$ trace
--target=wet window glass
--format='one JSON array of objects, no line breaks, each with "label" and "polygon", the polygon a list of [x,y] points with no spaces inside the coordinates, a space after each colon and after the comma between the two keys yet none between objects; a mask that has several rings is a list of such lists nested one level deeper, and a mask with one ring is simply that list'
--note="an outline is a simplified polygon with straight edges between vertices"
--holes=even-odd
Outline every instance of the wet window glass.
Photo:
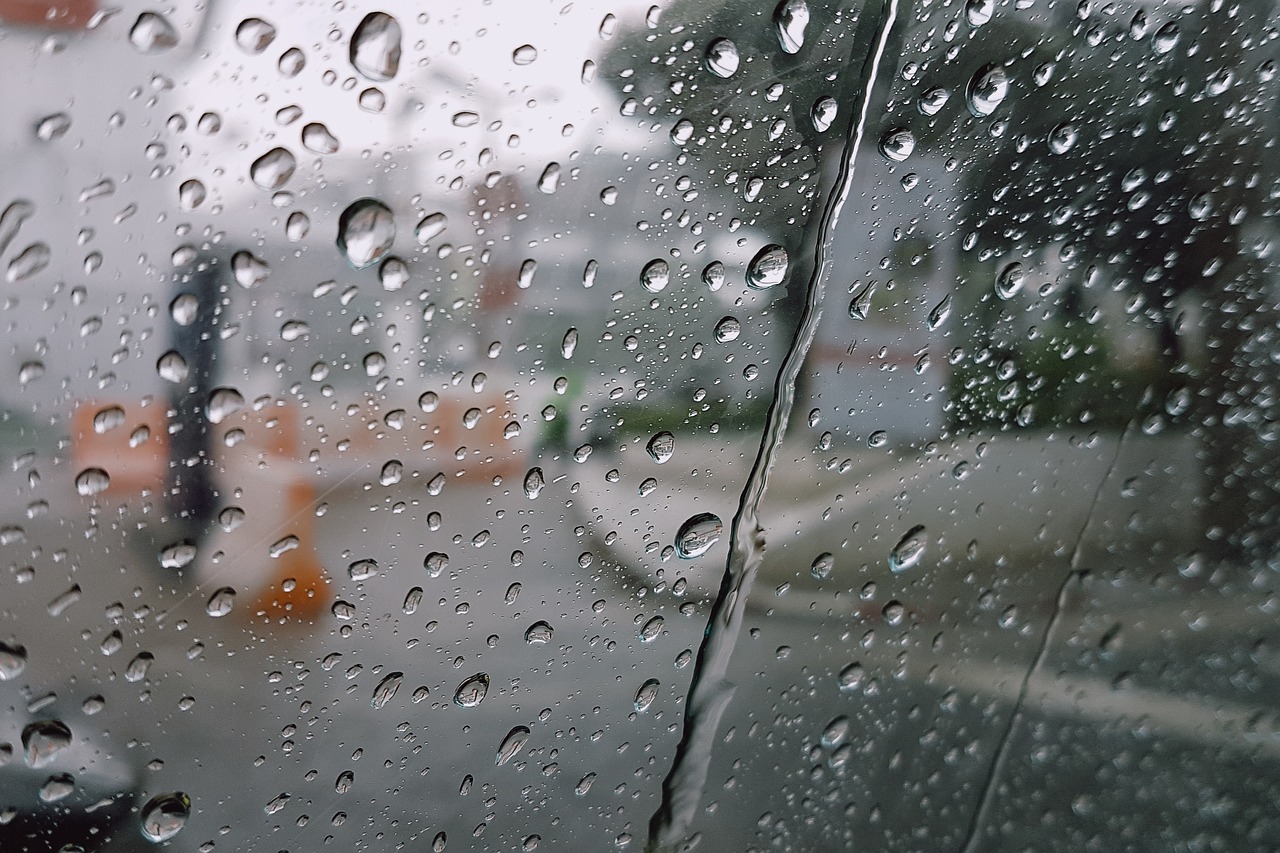
[{"label": "wet window glass", "polygon": [[675,850],[1263,850],[1280,841],[1280,238],[1276,4],[1227,0],[761,0],[390,2],[100,4],[95,0],[0,0],[0,50],[6,70],[0,217],[0,848],[6,851]]}]

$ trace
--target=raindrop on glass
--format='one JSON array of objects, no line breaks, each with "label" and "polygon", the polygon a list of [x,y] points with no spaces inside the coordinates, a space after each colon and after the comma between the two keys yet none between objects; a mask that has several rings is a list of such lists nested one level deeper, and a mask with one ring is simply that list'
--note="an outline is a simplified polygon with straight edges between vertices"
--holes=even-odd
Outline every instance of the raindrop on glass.
[{"label": "raindrop on glass", "polygon": [[60,720],[42,720],[30,723],[22,729],[21,740],[25,762],[30,768],[42,768],[53,762],[61,751],[70,745],[72,738],[72,731]]},{"label": "raindrop on glass", "polygon": [[686,520],[681,526],[676,536],[675,546],[677,555],[683,559],[693,559],[707,552],[721,537],[723,526],[720,518],[712,513],[700,513]]},{"label": "raindrop on glass", "polygon": [[740,57],[738,49],[734,42],[726,38],[720,38],[711,42],[707,49],[705,57],[706,68],[720,78],[730,78],[737,70],[740,63]]},{"label": "raindrop on glass", "polygon": [[534,467],[529,470],[524,479],[523,486],[524,491],[527,497],[531,499],[536,499],[544,487],[545,483],[543,472],[540,467]]},{"label": "raindrop on glass", "polygon": [[275,190],[284,186],[292,176],[296,167],[296,161],[294,155],[284,147],[277,147],[267,152],[252,163],[250,167],[250,177],[256,185],[265,190]]},{"label": "raindrop on glass", "polygon": [[909,158],[913,152],[916,144],[915,138],[911,131],[901,128],[896,128],[890,130],[883,135],[879,143],[879,150],[884,157],[893,162],[902,162]]},{"label": "raindrop on glass", "polygon": [[394,77],[397,73],[401,57],[401,28],[396,19],[383,12],[374,12],[365,16],[354,32],[350,44],[349,59],[354,68],[366,78],[375,81],[386,81]]},{"label": "raindrop on glass", "polygon": [[821,133],[829,129],[837,116],[838,105],[835,99],[828,96],[824,96],[816,101],[812,107],[810,117],[815,130]]},{"label": "raindrop on glass", "polygon": [[489,686],[489,676],[485,673],[479,673],[464,680],[458,687],[455,692],[453,701],[460,707],[471,708],[478,706],[485,697]]},{"label": "raindrop on glass", "polygon": [[741,324],[737,319],[731,316],[726,316],[719,321],[714,330],[716,340],[720,343],[728,343],[734,341],[739,337],[741,330]]},{"label": "raindrop on glass", "polygon": [[526,643],[532,645],[549,643],[553,635],[553,630],[547,622],[543,621],[538,621],[529,626],[526,630],[524,636]]},{"label": "raindrop on glass", "polygon": [[652,293],[662,292],[668,285],[670,281],[670,269],[668,263],[662,259],[654,259],[644,266],[640,276],[640,281],[646,290]]},{"label": "raindrop on glass", "polygon": [[646,712],[656,699],[659,690],[660,684],[656,679],[649,679],[644,682],[637,692],[633,702],[633,706],[636,712],[641,713]]},{"label": "raindrop on glass", "polygon": [[234,277],[238,284],[245,288],[251,288],[256,286],[270,275],[271,267],[263,260],[256,257],[247,251],[239,251],[234,254],[231,260],[231,264]]},{"label": "raindrop on glass", "polygon": [[972,27],[977,28],[989,22],[994,15],[994,0],[967,0],[965,7],[965,15],[967,23]]},{"label": "raindrop on glass", "polygon": [[337,244],[343,255],[354,268],[363,269],[381,260],[390,251],[395,235],[395,220],[389,208],[377,199],[363,198],[347,207],[340,217]]},{"label": "raindrop on glass", "polygon": [[874,281],[862,288],[849,304],[849,314],[852,319],[865,320],[870,313],[872,300],[876,291],[877,285]]},{"label": "raindrop on glass", "polygon": [[671,432],[663,431],[652,436],[646,445],[646,449],[650,457],[658,464],[663,464],[670,460],[674,452],[674,436]]},{"label": "raindrop on glass", "polygon": [[997,109],[1007,96],[1010,85],[1008,75],[1004,68],[998,65],[986,65],[978,70],[970,80],[966,90],[966,96],[969,109],[974,116],[981,117],[989,116]]},{"label": "raindrop on glass", "polygon": [[237,45],[245,52],[252,55],[260,54],[273,42],[276,36],[276,30],[274,26],[259,18],[247,18],[240,23],[236,29],[235,38]]},{"label": "raindrop on glass", "polygon": [[322,154],[331,154],[337,152],[340,146],[338,140],[323,123],[313,122],[305,125],[302,130],[301,137],[304,147],[315,153]]},{"label": "raindrop on glass", "polygon": [[78,494],[83,497],[90,497],[100,494],[108,489],[110,485],[110,477],[107,471],[99,467],[90,467],[81,471],[76,477],[75,484]]},{"label": "raindrop on glass", "polygon": [[773,16],[780,46],[785,53],[796,54],[802,47],[805,40],[805,34],[810,18],[810,13],[805,0],[782,0],[776,8]]},{"label": "raindrop on glass", "polygon": [[221,387],[212,390],[206,409],[206,415],[211,423],[218,424],[227,418],[241,410],[245,403],[244,398],[237,389],[226,387]]},{"label": "raindrop on glass", "polygon": [[917,525],[904,534],[888,556],[888,563],[891,571],[895,573],[903,572],[917,565],[921,560],[924,554],[928,543],[927,532],[925,526]]},{"label": "raindrop on glass", "polygon": [[232,587],[225,586],[218,589],[211,595],[206,604],[206,613],[213,618],[222,617],[227,615],[233,610],[236,592]]},{"label": "raindrop on glass", "polygon": [[377,562],[371,559],[362,559],[351,563],[348,567],[348,574],[350,578],[355,581],[364,581],[377,575],[379,568]]},{"label": "raindrop on glass", "polygon": [[403,680],[403,672],[396,671],[390,673],[383,677],[374,689],[371,699],[371,706],[376,709],[381,709],[392,699],[398,690]]},{"label": "raindrop on glass", "polygon": [[136,20],[129,32],[129,41],[141,53],[157,53],[169,50],[177,46],[179,40],[177,32],[169,20],[157,12],[143,12]]},{"label": "raindrop on glass", "polygon": [[810,572],[813,577],[820,580],[828,577],[833,569],[834,563],[834,556],[829,552],[824,552],[814,559],[810,568]]},{"label": "raindrop on glass", "polygon": [[510,730],[500,745],[496,754],[495,763],[498,767],[504,765],[522,750],[530,735],[530,730],[523,726],[516,726]]},{"label": "raindrop on glass", "polygon": [[425,246],[429,241],[443,232],[448,224],[447,216],[439,211],[426,216],[419,221],[415,229],[415,238],[419,245]]},{"label": "raindrop on glass", "polygon": [[996,277],[995,288],[996,293],[1002,300],[1007,300],[1015,296],[1022,290],[1025,280],[1025,275],[1022,263],[1012,262],[1005,266]]},{"label": "raindrop on glass", "polygon": [[789,263],[789,257],[787,251],[781,246],[774,244],[769,244],[760,250],[752,259],[747,269],[747,283],[754,288],[761,289],[769,288],[778,285],[786,279]]}]

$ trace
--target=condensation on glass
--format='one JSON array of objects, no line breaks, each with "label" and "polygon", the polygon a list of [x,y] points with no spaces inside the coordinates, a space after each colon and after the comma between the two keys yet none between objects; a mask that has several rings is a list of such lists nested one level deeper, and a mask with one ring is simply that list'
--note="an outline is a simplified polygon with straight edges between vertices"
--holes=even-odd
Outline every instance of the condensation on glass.
[{"label": "condensation on glass", "polygon": [[0,48],[7,74],[0,202],[0,847],[7,851],[426,850],[1253,850],[1277,843],[1280,784],[1280,320],[1275,3],[960,0],[410,4],[227,2],[165,5],[0,0]]}]

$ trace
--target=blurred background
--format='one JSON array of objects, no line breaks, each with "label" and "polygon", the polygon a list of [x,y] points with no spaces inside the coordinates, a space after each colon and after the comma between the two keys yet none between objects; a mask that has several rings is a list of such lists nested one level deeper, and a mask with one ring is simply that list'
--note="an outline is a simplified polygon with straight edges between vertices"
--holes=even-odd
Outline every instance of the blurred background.
[{"label": "blurred background", "polygon": [[210,0],[190,7],[0,0],[0,49],[7,69],[0,221],[0,847],[7,851],[422,850],[1280,850],[1280,454],[1277,93],[1280,12],[1274,3],[1011,0],[693,2],[286,3]]}]

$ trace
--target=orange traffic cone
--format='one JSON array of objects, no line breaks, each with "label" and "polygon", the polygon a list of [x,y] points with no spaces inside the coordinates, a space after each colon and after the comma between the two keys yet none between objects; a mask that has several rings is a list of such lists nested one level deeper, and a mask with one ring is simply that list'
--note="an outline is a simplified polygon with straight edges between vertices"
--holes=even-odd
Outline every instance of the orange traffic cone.
[{"label": "orange traffic cone", "polygon": [[295,478],[284,486],[284,526],[279,532],[283,550],[270,556],[273,564],[270,580],[259,596],[255,612],[274,622],[286,619],[313,621],[327,609],[329,602],[324,570],[315,549],[314,538],[315,499],[314,488],[309,480],[304,476]]}]

